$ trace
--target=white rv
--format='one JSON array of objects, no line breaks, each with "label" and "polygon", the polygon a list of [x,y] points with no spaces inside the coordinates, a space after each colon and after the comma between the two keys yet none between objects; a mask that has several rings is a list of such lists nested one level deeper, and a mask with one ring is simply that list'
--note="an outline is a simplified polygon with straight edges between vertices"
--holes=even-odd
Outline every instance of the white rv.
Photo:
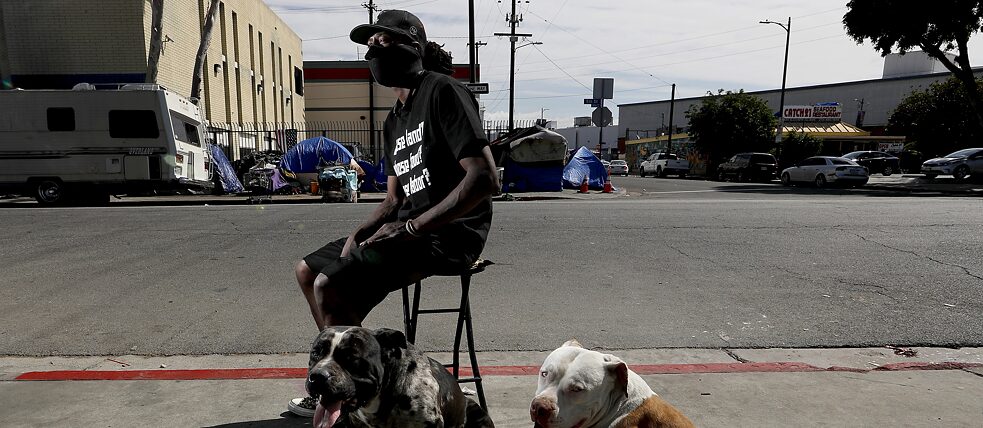
[{"label": "white rv", "polygon": [[211,182],[200,109],[187,99],[157,85],[147,84],[116,85],[111,89],[96,89],[93,85],[81,84],[72,90],[0,90],[0,190],[35,197],[41,204],[59,204],[69,202],[98,203],[108,202],[109,195],[140,191],[195,188],[210,188]]}]

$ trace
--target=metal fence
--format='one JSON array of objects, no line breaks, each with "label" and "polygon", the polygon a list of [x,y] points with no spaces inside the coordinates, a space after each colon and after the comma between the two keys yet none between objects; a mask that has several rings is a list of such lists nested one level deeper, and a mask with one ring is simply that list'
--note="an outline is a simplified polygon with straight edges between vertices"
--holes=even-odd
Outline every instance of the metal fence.
[{"label": "metal fence", "polygon": [[[285,151],[300,141],[319,136],[324,136],[345,146],[357,157],[374,163],[383,157],[383,122],[376,122],[373,130],[368,121],[314,121],[316,122],[274,123],[226,123],[206,122],[206,139],[222,148],[229,160],[234,162],[253,152],[271,150]],[[508,121],[485,121],[484,128],[487,140],[492,141],[508,131]],[[533,120],[514,121],[516,129],[534,125]]]}]

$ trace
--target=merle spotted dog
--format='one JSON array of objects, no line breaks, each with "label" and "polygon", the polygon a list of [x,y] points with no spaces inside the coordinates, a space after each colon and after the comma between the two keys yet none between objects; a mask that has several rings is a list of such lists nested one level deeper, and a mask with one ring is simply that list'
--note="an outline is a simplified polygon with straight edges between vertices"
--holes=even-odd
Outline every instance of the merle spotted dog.
[{"label": "merle spotted dog", "polygon": [[323,330],[312,343],[306,388],[311,395],[319,398],[314,418],[314,427],[433,428],[441,427],[494,428],[493,423],[487,414],[477,403],[465,396],[452,375],[439,363],[416,351],[401,332],[389,329],[371,330],[359,327],[330,327]]}]

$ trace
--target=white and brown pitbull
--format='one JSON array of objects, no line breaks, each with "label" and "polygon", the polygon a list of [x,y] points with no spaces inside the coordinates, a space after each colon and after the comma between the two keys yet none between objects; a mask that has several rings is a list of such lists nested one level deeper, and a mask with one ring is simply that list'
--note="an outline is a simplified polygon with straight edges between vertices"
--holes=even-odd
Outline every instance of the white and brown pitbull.
[{"label": "white and brown pitbull", "polygon": [[311,395],[319,398],[313,421],[315,428],[350,428],[361,427],[386,428],[494,428],[493,422],[479,405],[464,395],[456,380],[441,364],[416,351],[401,332],[388,329],[370,330],[359,327],[328,327],[323,330],[312,343],[306,388]]},{"label": "white and brown pitbull", "polygon": [[624,361],[615,356],[585,349],[578,342],[571,340],[552,352],[541,366],[537,392],[530,406],[530,415],[537,428],[693,428],[692,422],[678,410],[660,398],[644,381],[641,377],[629,369]]}]

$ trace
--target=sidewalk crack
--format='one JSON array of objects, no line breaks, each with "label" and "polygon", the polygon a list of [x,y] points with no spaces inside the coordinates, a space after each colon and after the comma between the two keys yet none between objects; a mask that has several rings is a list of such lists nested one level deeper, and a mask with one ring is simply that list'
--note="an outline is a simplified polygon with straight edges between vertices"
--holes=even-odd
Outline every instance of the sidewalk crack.
[{"label": "sidewalk crack", "polygon": [[735,360],[741,363],[750,363],[751,361],[741,357],[735,353],[735,352],[730,349],[726,348],[722,348],[722,350]]},{"label": "sidewalk crack", "polygon": [[923,255],[911,250],[903,249],[891,246],[863,236],[854,232],[850,232],[865,242],[868,242],[890,249],[900,252],[907,253],[918,257],[923,258],[944,266],[955,267],[963,270],[965,274],[978,280],[983,281],[983,276],[980,276],[973,273],[967,268],[960,265],[939,260],[927,255]]},{"label": "sidewalk crack", "polygon": [[966,368],[962,368],[961,371],[977,376],[983,378],[983,373],[978,373],[970,370]]}]

